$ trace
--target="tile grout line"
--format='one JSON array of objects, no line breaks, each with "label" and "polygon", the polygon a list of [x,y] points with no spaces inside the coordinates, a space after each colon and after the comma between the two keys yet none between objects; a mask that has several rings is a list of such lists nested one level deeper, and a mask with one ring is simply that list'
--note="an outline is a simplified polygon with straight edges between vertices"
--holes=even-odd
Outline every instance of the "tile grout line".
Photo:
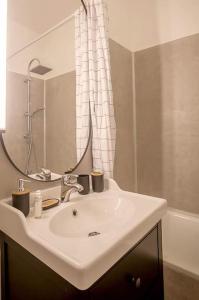
[{"label": "tile grout line", "polygon": [[135,75],[135,54],[136,53],[132,52],[132,83],[133,101],[133,129],[134,153],[134,164],[135,168],[134,174],[135,192],[138,192],[138,170],[137,153],[137,113],[136,108],[137,110],[136,103],[136,92]]},{"label": "tile grout line", "polygon": [[46,149],[47,151],[46,146],[47,148],[46,144],[47,146],[46,137],[46,129],[47,131],[46,124],[46,120],[47,122],[46,117],[46,80],[44,80],[44,100],[43,98],[44,106],[44,125],[43,123],[44,127],[44,149],[43,158],[44,168],[48,167],[46,166],[47,160]]}]

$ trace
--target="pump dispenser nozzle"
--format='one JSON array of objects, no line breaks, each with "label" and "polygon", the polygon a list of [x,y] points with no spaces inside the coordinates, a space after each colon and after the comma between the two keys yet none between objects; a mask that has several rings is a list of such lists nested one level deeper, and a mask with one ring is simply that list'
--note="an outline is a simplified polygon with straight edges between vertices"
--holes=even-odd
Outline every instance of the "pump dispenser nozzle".
[{"label": "pump dispenser nozzle", "polygon": [[19,179],[18,182],[18,191],[20,192],[24,192],[25,188],[24,190],[24,182],[30,182],[28,183],[32,182],[29,180]]}]

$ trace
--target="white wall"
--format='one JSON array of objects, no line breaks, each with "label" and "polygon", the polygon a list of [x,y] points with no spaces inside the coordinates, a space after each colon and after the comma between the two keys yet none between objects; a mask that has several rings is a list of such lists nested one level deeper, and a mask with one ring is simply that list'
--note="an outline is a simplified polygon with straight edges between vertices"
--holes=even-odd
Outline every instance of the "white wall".
[{"label": "white wall", "polygon": [[136,51],[156,45],[194,34],[199,32],[199,0],[106,0],[109,8],[110,24],[110,37],[132,51]]},{"label": "white wall", "polygon": [[[22,74],[27,74],[27,68],[29,61],[33,58],[39,58],[42,65],[52,68],[54,70],[43,76],[35,76],[40,78],[47,79],[51,78],[64,73],[69,72],[75,69],[75,40],[74,23],[74,19],[73,19],[67,23],[38,42],[24,50],[19,54],[8,60],[8,70],[11,71]],[[31,36],[31,32],[29,37],[25,36],[24,39],[30,40]],[[18,44],[24,45],[24,41],[20,40]],[[19,34],[20,30],[20,26],[17,26],[17,31]],[[13,32],[12,36],[14,36],[15,28],[13,28]],[[23,35],[23,27],[20,34]],[[20,47],[17,48],[20,49]]]},{"label": "white wall", "polygon": [[38,33],[29,29],[13,20],[9,19],[8,18],[7,39],[7,56],[11,55],[13,53],[25,45],[39,35],[38,34]]},{"label": "white wall", "polygon": [[[110,22],[109,23],[110,38],[114,40],[133,52],[180,38],[197,33],[199,32],[199,0],[109,0],[105,0],[108,5]],[[74,28],[74,18],[61,28],[50,34],[50,35],[17,56],[9,62],[9,70],[24,74],[26,74],[28,62],[34,57],[38,57],[44,65],[53,68],[53,72],[48,73],[45,77],[47,79],[75,69],[75,51]],[[39,34],[29,30],[20,25],[15,22],[11,22],[9,29],[11,33],[10,37],[17,37],[8,40],[8,49],[9,53],[19,48],[25,44],[25,41],[29,41]]]}]

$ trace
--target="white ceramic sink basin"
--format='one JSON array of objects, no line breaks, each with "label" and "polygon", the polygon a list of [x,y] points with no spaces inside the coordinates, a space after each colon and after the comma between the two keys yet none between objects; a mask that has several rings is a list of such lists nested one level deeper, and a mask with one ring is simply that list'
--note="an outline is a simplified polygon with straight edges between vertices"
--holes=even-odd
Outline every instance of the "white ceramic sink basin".
[{"label": "white ceramic sink basin", "polygon": [[[107,180],[105,192],[99,194],[93,193],[86,196],[81,196],[77,194],[73,194],[69,203],[64,203],[50,210],[43,213],[41,219],[36,219],[30,214],[27,218],[18,210],[12,207],[12,201],[8,199],[0,201],[0,229],[35,256],[76,287],[82,290],[87,289],[107,271],[157,224],[166,212],[166,200],[122,191],[113,180]],[[54,188],[42,191],[44,198],[55,197],[59,197],[60,193],[60,187]]]},{"label": "white ceramic sink basin", "polygon": [[103,235],[120,229],[123,224],[132,219],[135,213],[135,209],[133,201],[127,198],[116,195],[93,195],[93,194],[86,197],[83,197],[81,202],[74,203],[58,212],[50,221],[50,230],[55,234],[62,237],[79,238],[83,238],[94,237],[100,234]]}]

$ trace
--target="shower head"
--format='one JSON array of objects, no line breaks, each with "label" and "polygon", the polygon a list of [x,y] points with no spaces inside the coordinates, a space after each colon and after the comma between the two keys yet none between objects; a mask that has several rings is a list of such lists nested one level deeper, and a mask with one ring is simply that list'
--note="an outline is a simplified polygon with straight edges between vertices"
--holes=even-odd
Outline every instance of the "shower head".
[{"label": "shower head", "polygon": [[30,70],[31,73],[35,73],[40,75],[44,75],[49,72],[53,70],[52,69],[42,65],[39,65],[35,67]]},{"label": "shower head", "polygon": [[[34,73],[36,74],[43,75],[51,71],[52,69],[41,65],[40,62],[40,60],[36,58],[34,58],[29,62],[28,67],[28,76],[30,81],[31,79],[30,73]],[[37,62],[37,66],[32,68],[31,68],[33,63],[36,62]]]}]

